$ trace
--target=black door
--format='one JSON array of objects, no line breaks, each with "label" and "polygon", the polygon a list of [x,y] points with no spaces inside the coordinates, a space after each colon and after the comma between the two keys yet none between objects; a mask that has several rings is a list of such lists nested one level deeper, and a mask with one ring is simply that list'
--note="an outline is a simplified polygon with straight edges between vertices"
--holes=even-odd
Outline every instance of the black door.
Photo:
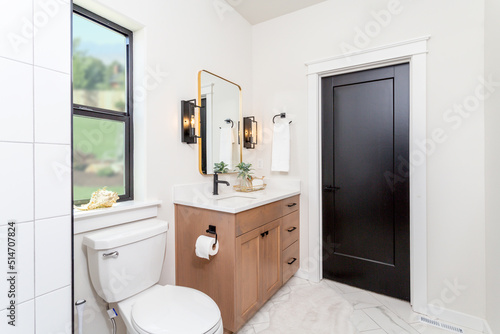
[{"label": "black door", "polygon": [[409,64],[399,65],[322,78],[322,119],[323,123],[322,154],[323,217],[323,276],[336,281],[405,300],[410,300],[409,202]]}]

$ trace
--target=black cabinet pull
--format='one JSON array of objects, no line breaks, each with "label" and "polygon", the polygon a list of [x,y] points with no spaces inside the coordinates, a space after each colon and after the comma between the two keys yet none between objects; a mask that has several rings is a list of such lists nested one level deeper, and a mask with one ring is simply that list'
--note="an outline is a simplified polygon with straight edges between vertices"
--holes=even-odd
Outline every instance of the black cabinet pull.
[{"label": "black cabinet pull", "polygon": [[264,237],[269,234],[269,231],[268,231],[261,233],[261,237]]},{"label": "black cabinet pull", "polygon": [[339,187],[328,185],[329,186],[324,186],[324,191],[330,192],[340,190],[340,187]]},{"label": "black cabinet pull", "polygon": [[290,232],[294,232],[292,231],[296,230],[296,227],[291,227],[293,228],[290,228],[286,231]]},{"label": "black cabinet pull", "polygon": [[298,204],[296,203],[293,203],[286,205],[290,208]]},{"label": "black cabinet pull", "polygon": [[286,262],[290,265],[294,263],[297,259],[298,258],[292,258],[292,260],[288,262]]}]

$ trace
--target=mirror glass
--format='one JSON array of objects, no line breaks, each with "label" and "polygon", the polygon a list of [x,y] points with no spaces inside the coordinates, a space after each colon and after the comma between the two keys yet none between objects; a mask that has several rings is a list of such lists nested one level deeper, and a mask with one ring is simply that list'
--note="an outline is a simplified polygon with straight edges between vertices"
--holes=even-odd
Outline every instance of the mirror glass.
[{"label": "mirror glass", "polygon": [[198,105],[201,106],[199,117],[199,128],[200,138],[198,142],[199,148],[199,165],[200,173],[205,174],[214,174],[214,163],[218,163],[222,161],[228,165],[229,172],[233,172],[235,166],[241,162],[241,158],[242,152],[240,143],[241,141],[239,127],[242,118],[241,109],[241,89],[239,85],[207,71],[203,70],[198,73]]}]

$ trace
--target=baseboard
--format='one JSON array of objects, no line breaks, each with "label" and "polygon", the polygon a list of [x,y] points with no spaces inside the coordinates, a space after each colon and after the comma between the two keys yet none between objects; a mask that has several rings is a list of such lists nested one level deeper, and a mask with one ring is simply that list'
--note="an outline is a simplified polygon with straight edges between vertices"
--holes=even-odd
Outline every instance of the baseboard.
[{"label": "baseboard", "polygon": [[[460,312],[444,308],[437,307],[434,305],[428,305],[426,312],[422,312],[430,317],[437,318],[446,322],[461,326],[481,332],[487,333],[485,330],[485,320],[481,318]],[[492,334],[491,330],[489,334]]]}]

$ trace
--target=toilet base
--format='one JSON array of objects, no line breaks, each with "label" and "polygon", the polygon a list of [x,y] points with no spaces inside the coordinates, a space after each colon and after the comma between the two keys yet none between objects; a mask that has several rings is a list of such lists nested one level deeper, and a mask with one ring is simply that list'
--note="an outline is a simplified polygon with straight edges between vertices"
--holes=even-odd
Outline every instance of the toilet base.
[{"label": "toilet base", "polygon": [[[132,312],[133,306],[137,300],[141,298],[142,292],[138,294],[117,303],[117,310],[119,315],[123,321],[127,329],[127,334],[141,334],[143,331],[138,331],[133,323],[132,316]],[[218,322],[212,329],[207,332],[203,333],[184,333],[187,334],[224,334],[225,332],[222,321],[220,317]],[[148,289],[149,290],[161,289],[164,287],[157,284]]]}]

